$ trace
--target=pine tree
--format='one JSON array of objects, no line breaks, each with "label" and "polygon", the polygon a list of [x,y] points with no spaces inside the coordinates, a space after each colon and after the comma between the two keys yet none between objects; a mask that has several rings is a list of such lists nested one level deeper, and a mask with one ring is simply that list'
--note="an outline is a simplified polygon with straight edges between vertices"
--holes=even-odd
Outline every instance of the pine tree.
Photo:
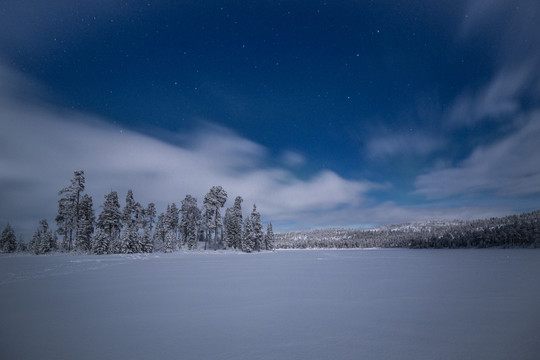
[{"label": "pine tree", "polygon": [[140,217],[141,206],[139,203],[135,203],[132,190],[129,189],[126,196],[125,206],[122,213],[122,224],[120,241],[119,246],[119,253],[135,253],[140,252],[140,246],[138,232],[138,217]]},{"label": "pine tree", "polygon": [[109,243],[109,238],[107,234],[99,228],[94,235],[92,239],[92,253],[99,255],[107,254],[108,253]]},{"label": "pine tree", "polygon": [[179,211],[175,203],[171,203],[173,204],[167,206],[167,210],[165,214],[164,221],[165,234],[164,245],[164,252],[172,252],[175,248],[177,241],[177,234],[179,218]]},{"label": "pine tree", "polygon": [[242,249],[242,242],[243,234],[242,236],[243,218],[241,204],[243,201],[242,197],[237,196],[233,207],[231,223],[231,230],[230,228],[231,236],[232,246],[237,249]]},{"label": "pine tree", "polygon": [[181,240],[183,244],[187,244],[189,250],[197,249],[197,243],[198,223],[200,219],[200,211],[197,206],[197,199],[187,194],[185,198],[182,202],[180,212],[182,216],[179,228],[180,232]]},{"label": "pine tree", "polygon": [[5,253],[11,253],[15,251],[17,247],[17,243],[15,233],[13,229],[9,223],[8,223],[4,229],[3,230],[0,236],[0,251],[1,251]]},{"label": "pine tree", "polygon": [[44,219],[42,219],[39,224],[38,228],[34,234],[32,240],[29,245],[29,250],[35,254],[44,254],[48,252],[56,250],[56,238],[52,231],[49,228],[47,221]]},{"label": "pine tree", "polygon": [[143,218],[142,223],[143,231],[143,235],[141,243],[141,250],[146,253],[150,253],[154,251],[154,244],[152,236],[152,232],[154,221],[155,215],[156,217],[156,212],[154,203],[149,203],[147,207],[143,212]]},{"label": "pine tree", "polygon": [[22,253],[20,252],[25,252],[28,250],[27,247],[27,246],[23,239],[22,235],[19,235],[18,242],[17,240],[16,252]]},{"label": "pine tree", "polygon": [[261,221],[261,217],[259,212],[257,212],[256,205],[254,204],[252,213],[251,214],[251,220],[253,229],[254,247],[255,250],[260,251],[262,246],[263,246],[263,236],[264,238],[263,227]]},{"label": "pine tree", "polygon": [[242,251],[245,252],[250,253],[254,250],[255,244],[255,240],[252,221],[250,217],[249,217],[245,219],[244,226],[242,244]]},{"label": "pine tree", "polygon": [[92,233],[94,232],[95,218],[93,207],[92,198],[86,194],[81,197],[80,203],[80,218],[78,222],[78,227],[77,236],[75,244],[77,249],[81,251],[87,252],[92,250]]},{"label": "pine tree", "polygon": [[227,208],[225,214],[224,221],[223,219],[224,227],[224,244],[225,248],[232,248],[233,246],[233,239],[232,232],[231,232],[234,226],[233,223],[234,218],[233,217],[233,209],[231,208]]},{"label": "pine tree", "polygon": [[80,220],[80,200],[81,194],[84,190],[85,186],[85,182],[84,171],[80,170],[74,172],[74,177],[71,181],[70,185],[60,190],[58,194],[61,198],[58,202],[58,213],[55,219],[57,223],[57,233],[64,236],[63,243],[67,246],[66,250],[71,251],[73,247],[73,241],[78,238],[78,232],[79,228],[78,224]]},{"label": "pine tree", "polygon": [[117,192],[112,190],[108,195],[105,196],[105,202],[103,206],[103,209],[98,218],[97,226],[103,233],[106,237],[107,251],[111,253],[119,252],[119,246],[118,246],[121,227],[121,215]]},{"label": "pine tree", "polygon": [[272,223],[269,223],[267,227],[267,232],[265,238],[265,249],[268,250],[273,250],[274,248],[274,240],[275,240],[274,236]]},{"label": "pine tree", "polygon": [[159,214],[154,233],[154,249],[161,250],[163,250],[163,248],[165,241],[166,228],[165,227],[165,216],[162,212],[161,214]]},{"label": "pine tree", "polygon": [[220,210],[224,205],[227,199],[227,192],[220,186],[213,186],[210,190],[206,195],[204,201],[204,205],[206,210],[207,220],[207,225],[209,230],[214,230],[214,250],[218,249],[217,248],[218,236],[218,232],[222,227],[223,223],[221,215]]}]

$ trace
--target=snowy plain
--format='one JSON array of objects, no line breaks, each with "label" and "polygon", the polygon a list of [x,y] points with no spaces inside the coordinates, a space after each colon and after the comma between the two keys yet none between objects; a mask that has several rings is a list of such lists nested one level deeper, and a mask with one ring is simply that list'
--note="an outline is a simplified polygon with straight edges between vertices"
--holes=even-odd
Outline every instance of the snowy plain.
[{"label": "snowy plain", "polygon": [[0,359],[397,359],[539,359],[540,352],[540,251],[523,249],[441,250],[400,250],[330,250],[282,251],[247,254],[231,252],[210,252],[134,255],[4,255],[0,256]]}]

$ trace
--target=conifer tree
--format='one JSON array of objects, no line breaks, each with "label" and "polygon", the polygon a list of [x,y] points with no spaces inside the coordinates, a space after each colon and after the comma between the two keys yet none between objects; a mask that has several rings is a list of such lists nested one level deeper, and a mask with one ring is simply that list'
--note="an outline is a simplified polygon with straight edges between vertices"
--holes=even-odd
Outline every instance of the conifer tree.
[{"label": "conifer tree", "polygon": [[29,245],[29,250],[35,254],[44,254],[48,252],[56,250],[56,238],[52,231],[49,228],[47,221],[42,218],[37,229],[33,236],[32,240]]},{"label": "conifer tree", "polygon": [[242,249],[242,242],[243,234],[242,236],[243,218],[242,213],[241,204],[243,200],[241,196],[236,196],[234,204],[232,214],[231,224],[232,228],[230,229],[231,233],[231,239],[233,247],[238,249]]},{"label": "conifer tree", "polygon": [[98,218],[97,227],[102,230],[103,233],[106,237],[107,251],[110,253],[114,253],[119,252],[119,247],[118,245],[121,227],[121,215],[117,192],[116,191],[112,191],[105,196],[105,201],[103,207],[103,209]]},{"label": "conifer tree", "polygon": [[94,235],[92,239],[92,253],[99,255],[107,254],[108,252],[109,245],[108,236],[103,230],[99,229],[98,229]]},{"label": "conifer tree", "polygon": [[233,223],[233,209],[231,208],[227,208],[225,213],[224,222],[223,220],[224,226],[224,244],[225,248],[232,248],[233,246],[233,241],[232,230],[234,226]]},{"label": "conifer tree", "polygon": [[245,219],[244,226],[242,244],[242,251],[245,252],[250,253],[254,250],[255,244],[255,239],[253,230],[253,226],[252,222],[251,217],[249,217]]},{"label": "conifer tree", "polygon": [[84,194],[80,201],[80,208],[79,215],[78,228],[76,242],[76,248],[84,252],[91,251],[92,247],[92,233],[94,232],[95,218],[93,207],[92,199],[88,194]]},{"label": "conifer tree", "polygon": [[268,250],[273,250],[274,248],[274,240],[275,240],[274,236],[272,223],[269,223],[267,226],[267,232],[265,238],[265,249]]},{"label": "conifer tree", "polygon": [[158,219],[156,223],[154,234],[154,249],[161,250],[159,251],[163,250],[163,248],[165,241],[166,228],[165,227],[165,215],[166,214],[163,213],[159,214]]},{"label": "conifer tree", "polygon": [[251,219],[253,230],[254,248],[255,249],[253,250],[260,251],[262,246],[263,246],[263,236],[264,238],[263,227],[261,221],[261,217],[259,212],[257,212],[256,205],[254,204],[252,213],[251,214]]},{"label": "conifer tree", "polygon": [[26,252],[27,250],[27,246],[23,239],[22,235],[20,234],[18,239],[16,248],[16,252]]},{"label": "conifer tree", "polygon": [[141,216],[139,214],[141,207],[139,203],[135,203],[132,190],[129,189],[126,196],[125,206],[122,213],[122,226],[119,247],[119,253],[135,253],[140,252],[137,217]]},{"label": "conifer tree", "polygon": [[64,236],[63,243],[67,246],[66,250],[71,251],[73,247],[73,241],[78,238],[78,232],[79,228],[78,223],[80,219],[80,202],[81,194],[84,190],[85,186],[85,182],[84,171],[80,170],[74,171],[74,176],[69,186],[62,189],[58,192],[58,195],[62,196],[58,203],[58,213],[55,219],[57,223],[57,233]]},{"label": "conifer tree", "polygon": [[4,229],[3,230],[0,236],[0,251],[4,252],[5,253],[10,253],[15,251],[17,247],[17,245],[15,233],[13,229],[9,223],[8,223]]},{"label": "conifer tree", "polygon": [[187,244],[189,251],[197,248],[198,223],[200,219],[200,211],[197,206],[197,199],[187,194],[185,198],[182,202],[180,212],[182,216],[179,228],[182,241],[183,244]]},{"label": "conifer tree", "polygon": [[177,234],[179,218],[179,211],[175,203],[171,203],[173,204],[167,206],[167,210],[165,214],[164,221],[165,232],[164,247],[165,252],[172,252],[175,248],[177,241]]},{"label": "conifer tree", "polygon": [[142,212],[143,216],[142,224],[143,232],[141,244],[141,251],[146,253],[150,253],[154,251],[154,243],[152,237],[152,232],[154,221],[155,215],[156,217],[156,212],[154,203],[149,203],[146,209]]},{"label": "conifer tree", "polygon": [[214,250],[218,249],[217,248],[218,236],[218,232],[222,227],[223,223],[221,215],[220,210],[224,205],[227,199],[227,192],[220,186],[213,186],[210,190],[206,195],[204,201],[204,205],[206,210],[207,220],[208,220],[207,225],[209,229],[214,231]]}]

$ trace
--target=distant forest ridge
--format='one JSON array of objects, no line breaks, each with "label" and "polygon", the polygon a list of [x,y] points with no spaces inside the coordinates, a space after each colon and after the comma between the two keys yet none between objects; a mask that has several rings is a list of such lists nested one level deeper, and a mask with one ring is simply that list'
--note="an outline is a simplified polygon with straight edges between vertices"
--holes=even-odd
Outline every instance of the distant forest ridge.
[{"label": "distant forest ridge", "polygon": [[525,247],[535,248],[540,247],[540,209],[532,212],[518,215],[470,221],[455,220],[451,221],[438,220],[391,225],[381,227],[373,229],[349,229],[339,228],[304,231],[295,231],[275,234],[275,248],[288,249],[329,248],[470,248],[505,247]]}]

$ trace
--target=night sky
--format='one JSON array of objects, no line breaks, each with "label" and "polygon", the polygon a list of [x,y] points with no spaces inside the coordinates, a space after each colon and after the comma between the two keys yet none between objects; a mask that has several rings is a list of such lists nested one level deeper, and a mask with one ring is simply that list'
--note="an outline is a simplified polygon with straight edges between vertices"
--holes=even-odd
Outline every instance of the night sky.
[{"label": "night sky", "polygon": [[201,200],[212,185],[222,185],[229,194],[228,207],[237,195],[243,196],[245,213],[256,202],[265,221],[272,221],[277,231],[338,226],[366,227],[416,220],[490,217],[540,209],[540,3],[536,0],[410,1],[12,1],[0,2],[0,225],[10,222],[19,233],[31,234],[41,217],[53,224],[58,198],[55,192],[67,185],[75,169],[86,170],[87,192],[93,196],[96,214],[105,194],[116,189],[122,201],[128,188],[134,191],[135,199],[145,204],[153,200],[161,212],[169,202],[179,203],[189,193]]}]

